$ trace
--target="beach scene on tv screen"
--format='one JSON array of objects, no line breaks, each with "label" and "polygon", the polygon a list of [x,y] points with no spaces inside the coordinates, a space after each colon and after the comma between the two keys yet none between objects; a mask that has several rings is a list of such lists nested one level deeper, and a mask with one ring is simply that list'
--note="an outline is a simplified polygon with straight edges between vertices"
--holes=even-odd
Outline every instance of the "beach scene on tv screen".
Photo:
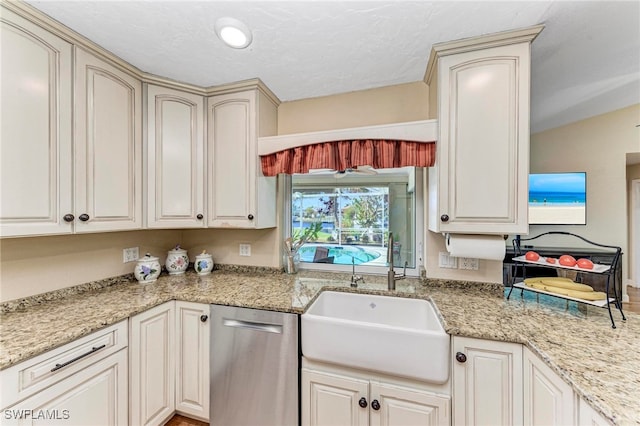
[{"label": "beach scene on tv screen", "polygon": [[529,224],[586,224],[586,173],[548,173],[546,174],[530,174],[529,179]]}]

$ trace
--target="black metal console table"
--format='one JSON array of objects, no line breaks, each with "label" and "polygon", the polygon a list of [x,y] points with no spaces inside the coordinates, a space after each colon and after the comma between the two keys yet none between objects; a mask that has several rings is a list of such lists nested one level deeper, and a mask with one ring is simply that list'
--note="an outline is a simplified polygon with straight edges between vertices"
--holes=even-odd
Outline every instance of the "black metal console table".
[{"label": "black metal console table", "polygon": [[[510,287],[507,299],[509,299],[514,288],[520,288],[521,294],[525,290],[601,307],[607,307],[612,326],[616,328],[611,309],[611,302],[620,312],[623,320],[627,321],[622,309],[622,281],[620,271],[620,266],[622,251],[620,247],[596,243],[576,234],[560,231],[552,231],[530,238],[516,238],[512,241],[514,253],[512,260],[509,283]],[[522,279],[527,278],[527,266],[530,269],[547,268],[577,272],[576,281],[582,281],[583,274],[599,274],[604,278],[606,299],[602,301],[589,301],[549,292],[531,287],[525,286],[524,282],[516,282],[520,276],[518,268],[520,268]],[[560,235],[579,239],[593,247],[597,247],[597,250],[588,250],[599,262],[594,262],[594,269],[592,270],[576,267],[570,267],[548,263],[543,255],[538,261],[530,261],[525,258],[525,252],[530,251],[536,251],[536,244],[544,240],[543,236]],[[586,250],[576,249],[577,254]],[[571,251],[562,253],[572,255]]]}]

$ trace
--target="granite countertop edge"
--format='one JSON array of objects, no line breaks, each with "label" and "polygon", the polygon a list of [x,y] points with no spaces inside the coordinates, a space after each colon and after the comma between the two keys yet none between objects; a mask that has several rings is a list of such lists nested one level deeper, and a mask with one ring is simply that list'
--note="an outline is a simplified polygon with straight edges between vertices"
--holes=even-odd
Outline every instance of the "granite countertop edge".
[{"label": "granite countertop edge", "polygon": [[[191,273],[180,276],[161,276],[158,282],[144,285],[137,283],[131,274],[7,303],[0,304],[0,371],[171,300],[211,304],[218,304],[302,314],[320,292],[329,290],[423,298],[433,303],[447,333],[451,335],[523,344],[569,384],[595,410],[615,424],[630,424],[638,421],[624,414],[617,414],[612,406],[589,390],[589,382],[571,371],[554,353],[550,353],[548,344],[535,338],[539,329],[524,321],[517,321],[502,328],[467,325],[468,317],[479,314],[466,312],[460,314],[447,300],[460,295],[471,296],[507,312],[514,310],[520,316],[522,308],[538,312],[536,307],[526,308],[505,304],[502,284],[497,284],[449,280],[424,280],[412,279],[403,281],[396,292],[386,291],[386,277],[368,277],[372,283],[356,289],[335,284],[336,281],[348,283],[349,276],[325,272],[294,275],[282,274],[272,268],[265,271],[249,268],[228,268],[204,277]],[[123,306],[103,308],[97,315],[86,314],[79,322],[63,330],[45,332],[47,339],[28,339],[24,334],[33,333],[36,328],[17,331],[6,326],[9,318],[22,317],[18,322],[62,304],[88,303],[87,311],[100,304],[101,298],[111,299],[122,296],[129,297]],[[6,350],[6,339],[22,339],[30,343]],[[262,284],[273,290],[273,294],[262,297],[251,297],[251,293],[259,292]],[[557,318],[558,313],[543,312]],[[54,317],[50,322],[63,321]],[[293,298],[301,299],[294,303]],[[305,297],[298,297],[306,292]]]}]

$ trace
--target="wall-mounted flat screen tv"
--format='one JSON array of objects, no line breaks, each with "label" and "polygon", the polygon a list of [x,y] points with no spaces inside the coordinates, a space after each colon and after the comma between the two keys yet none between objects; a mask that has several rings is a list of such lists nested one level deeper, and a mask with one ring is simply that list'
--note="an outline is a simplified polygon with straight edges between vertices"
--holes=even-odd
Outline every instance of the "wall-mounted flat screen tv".
[{"label": "wall-mounted flat screen tv", "polygon": [[568,173],[546,173],[529,175],[529,224],[586,225],[586,172],[570,172]]}]

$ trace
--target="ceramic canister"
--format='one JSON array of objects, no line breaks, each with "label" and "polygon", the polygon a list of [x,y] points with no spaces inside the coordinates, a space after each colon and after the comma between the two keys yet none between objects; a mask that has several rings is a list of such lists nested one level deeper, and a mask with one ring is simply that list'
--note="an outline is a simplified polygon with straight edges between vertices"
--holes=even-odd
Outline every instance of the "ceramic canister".
[{"label": "ceramic canister", "polygon": [[197,255],[194,264],[194,268],[198,275],[205,275],[210,274],[213,268],[214,264],[212,259],[212,255],[208,253],[207,254],[205,249],[201,254]]},{"label": "ceramic canister", "polygon": [[156,281],[161,272],[161,268],[158,257],[153,256],[148,253],[143,257],[141,257],[134,268],[134,275],[137,280],[141,283],[148,283]]},{"label": "ceramic canister", "polygon": [[187,250],[182,249],[178,244],[176,247],[168,252],[165,264],[166,268],[170,275],[175,275],[184,274],[189,264],[189,259],[187,254]]}]

